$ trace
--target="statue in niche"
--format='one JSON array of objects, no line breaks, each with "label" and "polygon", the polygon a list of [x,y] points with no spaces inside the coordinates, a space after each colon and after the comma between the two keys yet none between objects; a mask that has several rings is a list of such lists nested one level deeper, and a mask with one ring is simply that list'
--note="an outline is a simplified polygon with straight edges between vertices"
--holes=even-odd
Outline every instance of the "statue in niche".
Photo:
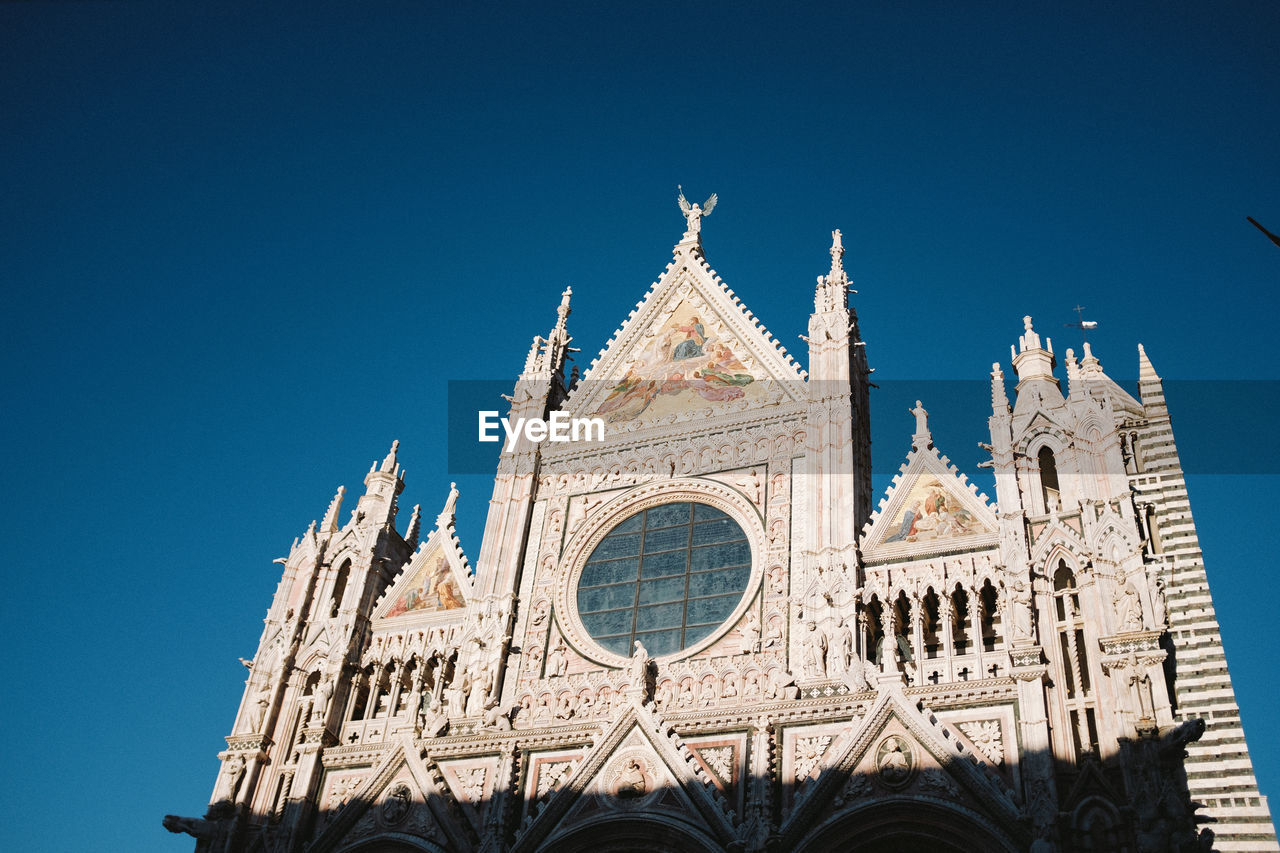
[{"label": "statue in niche", "polygon": [[1033,592],[1030,584],[1020,578],[1014,581],[1008,588],[1007,600],[1009,604],[1009,609],[1013,639],[1018,640],[1032,639],[1034,633],[1033,602]]},{"label": "statue in niche", "polygon": [[827,660],[827,677],[833,679],[842,678],[851,668],[853,657],[853,634],[846,618],[839,618],[836,624],[836,628],[833,634]]},{"label": "statue in niche", "polygon": [[807,631],[802,640],[802,663],[806,678],[823,678],[826,671],[826,660],[828,648],[828,641],[826,635],[818,626],[815,620],[811,619],[806,622]]},{"label": "statue in niche", "polygon": [[1141,630],[1142,624],[1141,604],[1136,590],[1130,583],[1126,582],[1117,589],[1113,597],[1113,605],[1115,609],[1117,630],[1125,632]]},{"label": "statue in niche", "polygon": [[547,656],[547,673],[548,677],[559,677],[564,676],[567,670],[567,647],[562,638]]}]

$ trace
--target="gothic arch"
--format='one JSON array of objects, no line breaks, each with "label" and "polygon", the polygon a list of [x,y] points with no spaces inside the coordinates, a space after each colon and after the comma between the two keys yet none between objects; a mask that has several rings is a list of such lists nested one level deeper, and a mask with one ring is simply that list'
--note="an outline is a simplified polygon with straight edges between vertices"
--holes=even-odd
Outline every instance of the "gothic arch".
[{"label": "gothic arch", "polygon": [[795,853],[935,853],[967,853],[977,849],[993,853],[1012,853],[1024,849],[989,820],[960,805],[936,801],[922,802],[913,798],[894,797],[889,800],[879,799],[870,800],[819,825],[794,848]]},{"label": "gothic arch", "polygon": [[370,839],[366,839],[338,848],[337,853],[422,853],[447,853],[447,848],[426,839],[399,833],[385,833]]},{"label": "gothic arch", "polygon": [[590,820],[549,838],[538,847],[542,850],[554,850],[558,853],[651,853],[656,850],[672,853],[721,853],[723,846],[705,833],[685,823],[666,816],[651,814],[611,815]]}]

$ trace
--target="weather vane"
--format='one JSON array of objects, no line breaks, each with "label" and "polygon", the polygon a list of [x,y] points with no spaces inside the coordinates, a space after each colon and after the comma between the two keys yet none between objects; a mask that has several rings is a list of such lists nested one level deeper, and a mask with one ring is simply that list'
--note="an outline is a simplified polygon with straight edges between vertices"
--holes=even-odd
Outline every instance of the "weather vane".
[{"label": "weather vane", "polygon": [[1087,320],[1083,319],[1084,306],[1078,305],[1073,309],[1077,314],[1078,322],[1063,324],[1067,327],[1080,329],[1082,333],[1082,338],[1087,344],[1087,332],[1091,330],[1096,330],[1099,325],[1097,321]]}]

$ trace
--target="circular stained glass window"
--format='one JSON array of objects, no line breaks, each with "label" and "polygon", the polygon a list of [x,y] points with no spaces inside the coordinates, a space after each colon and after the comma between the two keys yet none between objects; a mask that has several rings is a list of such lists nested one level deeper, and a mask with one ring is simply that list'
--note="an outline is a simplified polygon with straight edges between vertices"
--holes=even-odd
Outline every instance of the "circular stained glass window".
[{"label": "circular stained glass window", "polygon": [[585,628],[597,643],[618,655],[631,655],[634,640],[640,640],[652,656],[675,653],[705,639],[735,611],[748,585],[751,560],[750,547],[743,529],[723,511],[704,504],[682,502],[662,505],[635,514],[614,527],[594,549],[581,572],[577,592],[578,613]]}]

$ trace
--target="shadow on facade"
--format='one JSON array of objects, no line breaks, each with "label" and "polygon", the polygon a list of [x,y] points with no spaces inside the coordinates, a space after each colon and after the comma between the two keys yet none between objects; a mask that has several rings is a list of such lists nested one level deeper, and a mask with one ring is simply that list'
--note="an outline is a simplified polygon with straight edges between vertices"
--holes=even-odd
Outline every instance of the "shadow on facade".
[{"label": "shadow on facade", "polygon": [[777,724],[753,735],[753,749],[767,749],[769,772],[755,775],[740,769],[728,782],[690,760],[684,778],[653,754],[647,765],[590,753],[561,783],[530,798],[535,753],[520,744],[538,733],[521,729],[502,741],[510,783],[473,801],[453,790],[442,774],[435,756],[477,755],[457,743],[438,753],[424,740],[418,756],[380,765],[371,781],[341,802],[289,801],[277,814],[261,815],[222,801],[200,819],[166,816],[164,828],[196,837],[196,853],[400,853],[404,851],[554,851],[558,853],[648,851],[711,853],[855,851],[896,853],[967,851],[1208,851],[1214,839],[1188,792],[1184,765],[1186,744],[1201,737],[1204,722],[1195,720],[1121,741],[1111,756],[1084,755],[1078,762],[1064,762],[1045,754],[1023,754],[1016,766],[992,766],[971,756],[938,756],[903,735],[874,735],[796,778],[797,763],[781,759],[776,744],[792,744]]}]

